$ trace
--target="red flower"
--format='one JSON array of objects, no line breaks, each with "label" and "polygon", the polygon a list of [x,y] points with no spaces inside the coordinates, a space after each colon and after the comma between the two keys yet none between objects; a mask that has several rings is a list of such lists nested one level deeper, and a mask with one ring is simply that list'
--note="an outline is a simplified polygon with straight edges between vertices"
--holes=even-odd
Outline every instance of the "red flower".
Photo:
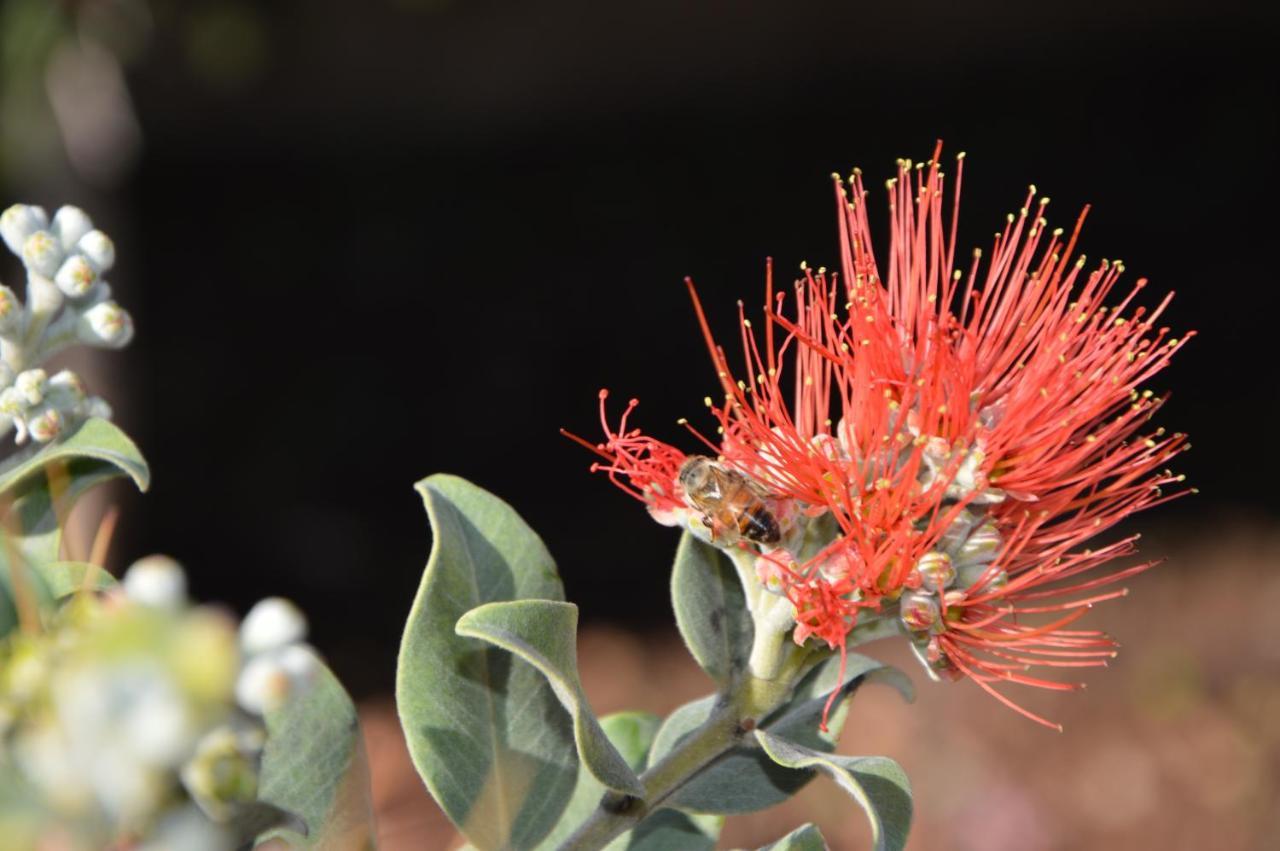
[{"label": "red flower", "polygon": [[[1071,667],[1102,664],[1115,653],[1105,634],[1067,629],[1091,604],[1126,593],[1112,586],[1152,563],[1106,572],[1103,566],[1134,551],[1134,536],[1095,550],[1080,547],[1134,512],[1167,500],[1161,488],[1183,479],[1163,469],[1186,445],[1184,435],[1143,430],[1162,403],[1142,387],[1185,342],[1156,324],[1172,295],[1150,310],[1134,304],[1144,279],[1114,298],[1124,264],[1103,260],[1087,273],[1085,257],[1073,258],[1083,212],[1069,237],[1048,227],[1034,186],[995,238],[984,270],[977,250],[965,270],[956,268],[956,207],[945,208],[939,147],[927,163],[899,162],[897,177],[887,182],[891,241],[882,266],[872,251],[861,173],[837,184],[842,275],[807,269],[790,294],[775,293],[769,266],[762,342],[739,306],[745,368],[736,377],[711,333],[691,283],[690,294],[723,389],[723,402],[706,401],[719,423],[721,464],[750,476],[776,499],[799,507],[791,535],[774,551],[762,546],[762,577],[796,605],[796,642],[815,636],[842,651],[862,609],[894,610],[932,671],[969,677],[1015,709],[1051,727],[992,688],[995,681],[1075,689],[1023,673],[1032,665]],[[624,423],[598,448],[614,480],[672,519],[687,507],[677,481],[683,453],[626,428]],[[810,532],[829,513],[831,536],[814,546]],[[1022,618],[1051,615],[1048,623],[1028,624]],[[957,200],[964,154],[956,161]]]}]

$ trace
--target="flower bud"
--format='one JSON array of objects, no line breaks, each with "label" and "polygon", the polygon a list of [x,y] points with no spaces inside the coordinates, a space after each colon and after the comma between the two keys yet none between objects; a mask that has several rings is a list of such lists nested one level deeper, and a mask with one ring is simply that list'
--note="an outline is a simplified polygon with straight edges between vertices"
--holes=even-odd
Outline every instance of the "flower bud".
[{"label": "flower bud", "polygon": [[258,601],[245,617],[240,627],[240,644],[245,653],[252,656],[304,640],[307,633],[307,623],[305,617],[298,607],[290,601],[278,596]]},{"label": "flower bud", "polygon": [[971,532],[956,554],[956,562],[963,565],[972,564],[988,564],[995,559],[1002,545],[1002,540],[994,524],[989,521],[984,523],[975,530]]},{"label": "flower bud", "polygon": [[14,386],[9,386],[0,391],[0,414],[6,415],[12,417],[20,417],[26,408],[25,402],[20,392]]},{"label": "flower bud", "polygon": [[313,684],[321,666],[320,660],[309,645],[297,643],[251,657],[241,671],[235,686],[236,700],[243,710],[258,715],[264,715],[281,707],[288,699],[309,688]]},{"label": "flower bud", "polygon": [[113,348],[120,348],[127,344],[133,335],[133,325],[131,316],[114,301],[106,301],[93,306],[82,315],[77,325],[78,336],[83,342]]},{"label": "flower bud", "polygon": [[96,269],[87,258],[80,254],[73,254],[65,260],[54,278],[56,284],[63,294],[70,298],[80,298],[87,294],[97,281],[98,277]]},{"label": "flower bud", "polygon": [[29,235],[48,227],[48,219],[44,210],[36,206],[15,204],[0,214],[0,237],[15,256],[22,257],[23,247]]},{"label": "flower bud", "polygon": [[921,583],[926,590],[936,593],[942,591],[954,580],[956,573],[950,558],[945,552],[930,551],[922,556],[917,562],[915,568],[921,579]]},{"label": "flower bud", "polygon": [[990,563],[973,563],[962,566],[958,572],[957,586],[965,588],[971,593],[980,593],[985,594],[1002,589],[1008,582],[1008,575],[1004,570],[998,569],[992,570]]},{"label": "flower bud", "polygon": [[44,393],[47,383],[47,373],[42,369],[30,369],[19,373],[14,380],[14,387],[26,405],[31,406],[38,405],[43,401]]},{"label": "flower bud", "polygon": [[919,632],[928,630],[937,623],[940,616],[940,609],[937,599],[930,595],[918,592],[905,592],[900,599],[900,616],[904,624],[912,631]]},{"label": "flower bud", "polygon": [[134,562],[125,573],[122,582],[125,594],[133,602],[162,609],[173,610],[179,609],[185,604],[187,596],[187,584],[184,571],[176,561],[165,555],[152,555]]},{"label": "flower bud", "polygon": [[256,766],[256,754],[231,726],[224,725],[215,728],[201,738],[191,759],[180,771],[181,781],[193,800],[211,820],[225,822],[233,817],[238,806],[253,802],[257,798],[258,777]]},{"label": "flower bud", "polygon": [[51,394],[55,391],[62,397],[81,402],[86,396],[83,384],[79,378],[73,371],[63,369],[47,380],[47,389]]},{"label": "flower bud", "polygon": [[44,230],[38,230],[27,237],[22,249],[22,261],[29,271],[47,278],[53,277],[61,264],[63,257],[63,252],[56,238]]},{"label": "flower bud", "polygon": [[33,439],[40,443],[46,443],[55,439],[62,433],[66,424],[65,418],[59,410],[50,406],[44,406],[27,416],[26,428]]},{"label": "flower bud", "polygon": [[68,204],[59,208],[55,213],[50,230],[59,239],[64,251],[70,251],[83,236],[93,230],[92,222],[84,211],[77,207]]},{"label": "flower bud", "polygon": [[8,286],[0,285],[0,336],[10,336],[20,332],[22,324],[22,305],[15,293]]},{"label": "flower bud", "polygon": [[100,272],[106,272],[114,265],[115,255],[114,243],[106,234],[99,230],[93,230],[83,235],[76,245],[77,249],[89,259]]}]

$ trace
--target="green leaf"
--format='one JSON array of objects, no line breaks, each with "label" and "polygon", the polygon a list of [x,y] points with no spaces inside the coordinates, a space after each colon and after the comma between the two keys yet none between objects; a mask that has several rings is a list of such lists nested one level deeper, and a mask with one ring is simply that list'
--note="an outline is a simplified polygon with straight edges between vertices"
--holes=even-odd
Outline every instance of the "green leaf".
[{"label": "green leaf", "polygon": [[905,847],[913,813],[913,806],[909,780],[895,761],[882,757],[851,757],[821,753],[759,730],[756,737],[766,754],[779,764],[795,769],[818,769],[829,775],[862,806],[870,819],[875,851],[899,851]]},{"label": "green leaf", "polygon": [[[859,654],[849,653],[842,681],[838,656],[829,659],[802,678],[789,702],[762,720],[757,727],[820,751],[833,751],[847,713],[846,698],[864,681],[884,681],[898,688],[909,701],[912,695],[910,682],[901,672]],[[753,746],[743,745],[722,756],[674,793],[666,803],[685,810],[704,813],[745,813],[763,809],[786,800],[811,780],[814,772],[790,770],[775,763]],[[718,697],[712,695],[675,709],[658,733],[649,757],[651,766],[709,717]],[[834,704],[825,734],[820,728],[821,716],[830,694],[839,684],[843,694]]]},{"label": "green leaf", "polygon": [[574,604],[547,600],[518,600],[481,605],[462,616],[455,629],[458,635],[477,638],[509,651],[535,667],[546,676],[561,703],[573,718],[575,739],[579,757],[595,777],[612,790],[639,797],[645,792],[635,773],[610,742],[600,727],[581,686],[577,667],[576,634],[578,611]]},{"label": "green leaf", "polygon": [[300,821],[303,829],[277,828],[258,838],[260,842],[271,836],[283,837],[294,847],[340,851],[374,848],[374,831],[367,761],[355,706],[335,676],[324,666],[319,664],[314,681],[299,694],[265,716],[267,735],[259,777],[259,802],[289,813]]},{"label": "green leaf", "polygon": [[432,551],[405,628],[398,661],[396,693],[399,716],[414,765],[443,811],[479,849],[532,848],[554,826],[572,795],[578,768],[572,723],[543,674],[519,657],[455,633],[455,625],[465,613],[486,603],[526,599],[564,600],[553,560],[540,539],[505,502],[458,477],[437,475],[418,483],[433,530]]},{"label": "green leaf", "polygon": [[672,600],[678,628],[690,651],[703,669],[725,690],[746,667],[755,630],[739,578],[729,559],[718,549],[701,541],[687,531],[682,535],[676,554],[671,581]]},{"label": "green leaf", "polygon": [[148,488],[150,477],[148,468],[135,444],[118,428],[107,420],[94,418],[85,421],[74,431],[51,443],[32,447],[14,454],[0,463],[0,493],[6,492],[26,478],[44,469],[52,462],[83,458],[96,460],[115,467],[120,475],[129,475],[143,492]]},{"label": "green leaf", "polygon": [[612,744],[634,772],[639,773],[644,768],[651,745],[662,720],[652,713],[637,711],[622,711],[605,716],[599,720],[601,727]]},{"label": "green leaf", "polygon": [[17,551],[30,564],[41,564],[58,560],[63,522],[80,496],[100,483],[126,475],[144,492],[149,486],[150,472],[136,445],[118,428],[106,420],[89,419],[68,435],[42,447],[18,453],[0,464],[0,533],[9,537]]},{"label": "green leaf", "polygon": [[760,851],[828,851],[828,847],[823,836],[818,828],[812,824],[806,824],[774,842],[757,850]]},{"label": "green leaf", "polygon": [[38,568],[41,577],[50,594],[55,600],[64,598],[85,589],[95,591],[109,590],[117,585],[116,579],[109,573],[100,567],[89,563],[69,561],[59,561],[45,564]]},{"label": "green leaf", "polygon": [[[646,818],[634,829],[616,839],[607,846],[607,851],[712,851],[723,823],[723,817],[694,816],[668,809],[662,809]],[[600,718],[600,727],[634,771],[638,771],[645,765],[651,743],[660,723],[658,716],[641,712],[620,712]],[[580,771],[574,794],[559,823],[538,847],[539,851],[550,851],[557,848],[595,811],[608,791],[584,766]]]}]

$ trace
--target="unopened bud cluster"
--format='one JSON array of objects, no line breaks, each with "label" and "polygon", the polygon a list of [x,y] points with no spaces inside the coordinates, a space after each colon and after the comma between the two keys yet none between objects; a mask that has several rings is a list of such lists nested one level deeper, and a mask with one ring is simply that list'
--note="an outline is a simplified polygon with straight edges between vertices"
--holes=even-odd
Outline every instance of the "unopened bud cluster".
[{"label": "unopened bud cluster", "polygon": [[42,443],[54,439],[89,416],[110,416],[110,409],[99,399],[87,396],[77,376],[66,370],[49,377],[40,366],[56,353],[76,343],[105,348],[119,348],[127,344],[133,335],[132,317],[111,298],[111,287],[103,278],[115,262],[115,247],[108,236],[94,227],[88,216],[77,207],[63,206],[50,218],[41,207],[18,204],[0,213],[0,237],[26,270],[25,299],[4,283],[0,283],[0,434],[13,428],[18,444],[30,439]]},{"label": "unopened bud cluster", "polygon": [[911,637],[914,652],[934,679],[944,676],[955,677],[959,674],[941,650],[936,636],[945,630],[949,606],[959,595],[995,592],[1007,582],[1006,573],[993,566],[1003,543],[994,523],[986,518],[982,508],[971,503],[962,509],[938,542],[937,548],[927,552],[916,561],[911,590],[904,591],[898,601],[899,618]]},{"label": "unopened bud cluster", "polygon": [[118,588],[99,595],[79,593],[63,606],[48,630],[38,635],[16,633],[0,645],[0,735],[7,743],[15,780],[29,790],[4,825],[13,847],[118,847],[233,849],[244,839],[230,822],[253,811],[258,796],[259,768],[267,734],[261,715],[277,709],[314,679],[320,663],[305,643],[305,619],[293,605],[277,598],[259,602],[239,627],[219,610],[189,605],[184,571],[174,560],[155,555],[133,564]]}]

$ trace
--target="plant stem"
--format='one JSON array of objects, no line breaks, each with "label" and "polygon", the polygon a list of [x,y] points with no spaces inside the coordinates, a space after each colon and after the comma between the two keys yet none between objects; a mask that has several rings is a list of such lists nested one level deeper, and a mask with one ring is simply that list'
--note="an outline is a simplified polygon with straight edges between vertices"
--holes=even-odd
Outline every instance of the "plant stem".
[{"label": "plant stem", "polygon": [[716,706],[707,720],[640,777],[645,790],[642,800],[609,792],[590,817],[560,847],[559,851],[596,851],[606,846],[612,839],[634,827],[660,807],[663,801],[705,767],[738,744],[750,732],[742,721],[762,717],[781,703],[790,692],[792,684],[769,683],[747,675],[733,693]]}]

